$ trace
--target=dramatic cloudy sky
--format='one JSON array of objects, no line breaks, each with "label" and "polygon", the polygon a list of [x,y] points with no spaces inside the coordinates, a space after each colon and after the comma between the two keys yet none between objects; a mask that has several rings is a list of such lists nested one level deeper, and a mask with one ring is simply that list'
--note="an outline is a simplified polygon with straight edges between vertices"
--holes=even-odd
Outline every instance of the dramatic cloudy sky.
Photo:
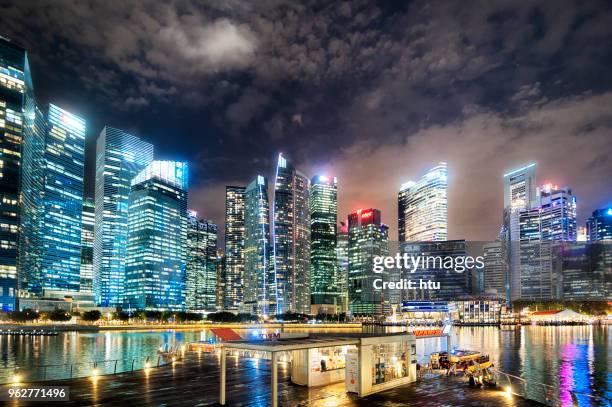
[{"label": "dramatic cloudy sky", "polygon": [[396,196],[400,183],[415,178],[438,161],[447,161],[450,169],[449,230],[451,238],[494,239],[501,220],[503,171],[532,161],[537,162],[539,183],[552,182],[570,186],[578,198],[580,224],[595,209],[612,203],[612,3],[605,1],[469,1],[355,2],[237,1],[14,1],[0,0],[0,34],[22,44],[29,50],[37,95],[42,103],[53,102],[89,119],[87,190],[92,195],[93,150],[98,133],[104,124],[114,125],[155,144],[157,158],[188,159],[192,167],[190,206],[222,225],[225,184],[245,184],[259,172],[271,177],[278,152],[283,152],[301,170],[311,175],[321,172],[338,176],[341,217],[358,207],[379,207],[396,238]]}]

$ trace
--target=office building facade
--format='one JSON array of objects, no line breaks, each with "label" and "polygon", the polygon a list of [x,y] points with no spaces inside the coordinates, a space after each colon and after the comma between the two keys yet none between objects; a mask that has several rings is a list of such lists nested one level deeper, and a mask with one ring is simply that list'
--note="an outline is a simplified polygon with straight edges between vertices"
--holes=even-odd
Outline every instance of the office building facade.
[{"label": "office building facade", "polygon": [[349,264],[348,249],[349,243],[348,226],[345,222],[341,222],[338,230],[336,250],[337,267],[336,280],[336,286],[338,287],[339,297],[339,312],[344,313],[348,312],[348,280]]},{"label": "office building facade", "polygon": [[223,298],[223,308],[227,310],[239,310],[243,302],[243,280],[245,265],[244,249],[245,247],[245,192],[246,188],[241,186],[227,186],[225,196],[225,266],[224,270],[225,290]]},{"label": "office building facade", "polygon": [[[23,253],[23,240],[24,236],[20,236],[21,217],[20,199],[23,195],[22,174],[22,144],[26,150],[26,140],[30,147],[35,139],[28,140],[28,130],[35,130],[34,126],[36,109],[32,82],[27,53],[23,48],[0,36],[0,143],[2,154],[0,158],[0,241],[0,307],[5,310],[15,309],[18,287],[18,269],[20,238]],[[29,268],[19,272],[20,285],[26,289],[30,279]],[[42,132],[29,134],[39,139],[43,137]],[[43,152],[39,149],[38,153],[39,157]]]},{"label": "office building facade", "polygon": [[247,187],[245,191],[245,245],[244,249],[245,267],[243,276],[244,292],[244,298],[242,308],[244,312],[261,315],[272,315],[276,313],[276,293],[274,269],[270,261],[272,252],[270,236],[270,220],[268,190],[268,183],[265,177],[258,175]]},{"label": "office building facade", "polygon": [[485,294],[498,295],[501,297],[505,298],[505,281],[502,257],[502,245],[501,241],[494,241],[483,245],[484,279],[484,288]]},{"label": "office building facade", "polygon": [[380,317],[389,312],[389,300],[385,290],[374,288],[374,280],[388,281],[388,271],[386,270],[381,273],[374,273],[374,256],[385,256],[389,253],[388,227],[381,223],[381,213],[379,209],[369,209],[361,209],[348,215],[348,221],[349,245],[348,250],[349,259],[348,272],[348,283],[349,311],[353,316],[372,317]]},{"label": "office building facade", "polygon": [[519,298],[521,294],[520,277],[520,254],[519,243],[520,239],[519,222],[519,215],[521,211],[531,208],[532,204],[536,197],[536,164],[532,163],[511,171],[503,175],[503,193],[504,211],[502,231],[502,259],[504,267],[504,273],[506,289],[506,297],[507,301],[513,301]]},{"label": "office building facade", "polygon": [[47,118],[44,161],[45,166],[43,208],[40,243],[42,243],[41,264],[43,296],[51,296],[53,292],[66,292],[77,293],[80,289],[81,249],[81,221],[83,206],[85,145],[86,123],[83,119],[50,103]]},{"label": "office building facade", "polygon": [[208,220],[198,219],[196,211],[188,211],[188,217],[186,267],[185,301],[187,310],[194,311],[215,311],[217,307],[217,238],[218,234],[217,225]]},{"label": "office building facade", "polygon": [[448,172],[446,163],[441,162],[426,173],[417,181],[410,181],[402,185],[398,197],[398,233],[400,242],[437,241],[447,240],[448,232]]},{"label": "office building facade", "polygon": [[125,306],[131,309],[183,310],[185,303],[185,286],[187,251],[187,204],[188,174],[187,163],[171,161],[153,161],[132,180],[128,201],[128,212],[127,257],[125,264]]},{"label": "office building facade", "polygon": [[277,314],[282,314],[287,312],[310,313],[310,218],[309,195],[309,180],[292,166],[283,155],[279,154],[275,177],[273,213],[273,262],[275,277]]},{"label": "office building facade", "polygon": [[612,208],[602,208],[594,211],[587,221],[587,235],[588,241],[593,242],[608,240],[612,240]]},{"label": "office building facade", "polygon": [[93,293],[93,258],[94,236],[95,214],[95,204],[93,199],[89,198],[85,198],[83,202],[81,240],[81,258],[80,281],[80,292],[91,294]]},{"label": "office building facade", "polygon": [[148,166],[153,159],[153,146],[142,140],[121,130],[106,126],[101,132],[96,146],[95,203],[94,269],[94,279],[93,284],[96,304],[103,306],[122,306],[124,297],[126,247],[127,245],[128,202],[132,179]]},{"label": "office building facade", "polygon": [[547,184],[537,189],[536,198],[529,209],[521,210],[519,214],[519,244],[520,298],[531,300],[547,300],[555,298],[555,288],[558,284],[557,279],[559,275],[553,272],[553,263],[555,259],[555,245],[559,242],[570,242],[575,243],[577,238],[576,221],[576,199],[569,188],[560,188],[555,185]]},{"label": "office building facade", "polygon": [[323,175],[316,175],[311,182],[310,205],[310,225],[311,241],[310,264],[310,281],[311,313],[336,313],[340,304],[339,295],[339,290],[336,284],[337,276],[337,259],[336,255],[337,235],[337,221],[338,206],[337,195],[338,187],[336,177],[330,177]]}]

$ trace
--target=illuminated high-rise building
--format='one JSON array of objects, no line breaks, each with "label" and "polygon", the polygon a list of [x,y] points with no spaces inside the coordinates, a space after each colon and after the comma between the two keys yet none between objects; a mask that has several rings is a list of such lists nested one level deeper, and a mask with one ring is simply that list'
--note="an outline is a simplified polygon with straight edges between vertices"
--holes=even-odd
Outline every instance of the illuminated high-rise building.
[{"label": "illuminated high-rise building", "polygon": [[587,221],[587,237],[588,241],[593,242],[612,240],[612,208],[602,208],[594,211]]},{"label": "illuminated high-rise building", "polygon": [[216,298],[215,302],[217,310],[224,310],[225,308],[224,304],[227,304],[226,279],[225,255],[223,249],[218,249],[216,259]]},{"label": "illuminated high-rise building", "polygon": [[520,299],[547,300],[555,298],[554,287],[558,285],[556,281],[557,276],[553,272],[554,247],[557,242],[576,242],[577,235],[576,226],[576,199],[569,188],[560,188],[556,185],[547,184],[537,189],[536,197],[530,208],[519,211],[519,245]]},{"label": "illuminated high-rise building", "polygon": [[502,250],[502,244],[499,240],[494,242],[486,243],[483,248],[484,276],[484,286],[485,294],[495,294],[505,298],[505,279],[503,271]]},{"label": "illuminated high-rise building", "polygon": [[503,189],[504,205],[502,251],[502,259],[504,267],[504,274],[506,290],[506,300],[509,302],[519,298],[521,293],[520,280],[520,254],[519,243],[520,239],[519,224],[519,215],[521,211],[531,208],[531,206],[536,197],[536,164],[532,163],[515,170],[510,171],[503,175]]},{"label": "illuminated high-rise building", "polygon": [[93,293],[93,257],[94,235],[95,213],[95,207],[94,200],[90,198],[85,198],[83,202],[81,240],[81,257],[80,280],[80,293]]},{"label": "illuminated high-rise building", "polygon": [[[31,200],[40,200],[41,186],[40,170],[42,163],[44,129],[36,126],[44,127],[44,121],[36,106],[32,81],[27,54],[23,48],[0,36],[0,193],[1,197],[0,206],[0,294],[0,310],[15,310],[18,287],[18,267],[20,248],[22,253],[36,237],[34,231],[26,235],[20,232],[21,214],[27,209],[32,210],[40,204]],[[20,288],[27,290],[32,277],[29,267],[19,267]],[[29,183],[36,180],[30,176],[24,181],[22,171],[25,164],[33,165],[27,168],[38,175],[38,183],[32,191],[36,196],[28,193]],[[25,162],[25,155],[29,155],[29,161]]]},{"label": "illuminated high-rise building", "polygon": [[417,181],[410,181],[403,184],[398,195],[398,230],[400,242],[437,241],[443,241],[447,240],[448,209],[447,196],[448,182],[447,177],[448,173],[446,163],[441,162],[426,173]]},{"label": "illuminated high-rise building", "polygon": [[337,240],[337,214],[338,210],[337,193],[337,178],[323,175],[316,175],[311,182],[310,205],[310,223],[311,241],[310,264],[310,280],[311,314],[324,313],[331,314],[336,313],[339,305],[339,290],[336,284],[337,268],[336,246]]},{"label": "illuminated high-rise building", "polygon": [[61,296],[63,292],[78,292],[80,288],[81,248],[81,221],[83,205],[86,121],[81,118],[50,103],[48,112],[45,142],[44,165],[45,165],[43,199],[43,213],[41,217],[41,273],[42,291],[45,296],[52,296],[54,291]]},{"label": "illuminated high-rise building", "polygon": [[349,265],[348,248],[349,244],[348,225],[341,221],[337,237],[336,254],[337,262],[336,285],[338,287],[340,312],[348,312],[348,279]]},{"label": "illuminated high-rise building", "polygon": [[225,259],[224,278],[225,282],[224,287],[225,291],[223,297],[223,309],[230,310],[239,310],[243,301],[243,279],[245,263],[244,251],[245,243],[245,187],[239,186],[227,186],[225,197]]},{"label": "illuminated high-rise building", "polygon": [[94,276],[93,285],[96,303],[103,306],[122,306],[124,297],[126,246],[127,246],[128,200],[131,188],[131,181],[137,175],[153,160],[153,146],[142,140],[121,130],[106,126],[101,132],[97,141],[96,152],[95,205],[94,268]]},{"label": "illuminated high-rise building", "polygon": [[274,268],[270,262],[272,250],[270,243],[270,224],[268,190],[268,183],[265,177],[258,175],[247,187],[245,191],[245,245],[244,249],[245,267],[243,278],[244,301],[241,308],[245,312],[261,315],[270,315],[276,313],[275,293]]},{"label": "illuminated high-rise building", "polygon": [[348,272],[348,283],[349,311],[355,316],[382,316],[389,311],[389,299],[385,297],[385,290],[375,288],[374,283],[377,279],[388,282],[388,272],[374,273],[374,257],[379,256],[386,256],[389,252],[388,227],[381,223],[381,213],[379,209],[361,209],[348,215],[348,222],[349,243],[348,252],[349,257]]},{"label": "illuminated high-rise building", "polygon": [[187,163],[172,161],[153,161],[131,181],[131,190],[128,197],[127,258],[125,264],[125,305],[132,309],[183,310],[185,305],[185,286],[187,251],[187,235],[188,231],[187,208],[188,172]]},{"label": "illuminated high-rise building", "polygon": [[273,216],[273,250],[276,293],[275,297],[278,314],[289,312],[310,313],[310,219],[309,196],[309,180],[292,166],[283,156],[279,154],[275,178]]},{"label": "illuminated high-rise building", "polygon": [[217,293],[217,225],[210,221],[202,219],[198,220],[196,211],[188,211],[188,218],[186,266],[185,302],[187,310],[194,311],[215,311],[217,307],[216,301]]}]

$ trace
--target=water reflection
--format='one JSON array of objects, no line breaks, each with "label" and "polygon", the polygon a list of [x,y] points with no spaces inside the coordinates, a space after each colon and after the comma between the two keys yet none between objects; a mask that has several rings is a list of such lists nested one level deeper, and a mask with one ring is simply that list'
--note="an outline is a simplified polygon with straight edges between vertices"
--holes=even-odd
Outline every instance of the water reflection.
[{"label": "water reflection", "polygon": [[[528,383],[538,382],[548,384],[558,389],[562,403],[572,405],[572,392],[612,397],[612,327],[593,327],[589,326],[555,327],[524,326],[519,328],[467,327],[453,329],[453,346],[457,348],[473,349],[489,354],[493,363],[500,370],[526,379]],[[163,343],[178,344],[194,341],[211,339],[212,333],[208,330],[169,330],[165,331],[111,331],[96,333],[66,332],[54,337],[22,337],[0,336],[0,382],[7,382],[18,365],[26,380],[45,377],[68,377],[70,364],[74,364],[73,376],[90,375],[94,361],[116,360],[98,365],[101,374],[130,370],[144,368],[147,356],[152,366],[156,364],[158,347]],[[446,349],[446,339],[427,339],[417,341],[417,357],[422,363],[426,362],[429,353]],[[255,337],[261,334],[276,333],[277,329],[259,329],[255,330],[236,330],[244,337]],[[530,394],[541,392],[541,388],[528,384],[526,391]],[[34,372],[34,366],[52,365],[41,371]],[[328,332],[339,332],[332,329],[315,329],[309,331]],[[578,399],[582,405],[589,405],[588,399],[584,397]],[[286,328],[285,332],[297,332],[305,329]],[[360,332],[358,329],[341,329],[340,332]],[[399,331],[405,328],[393,327],[389,331]],[[381,329],[367,326],[364,330],[376,330]]]}]

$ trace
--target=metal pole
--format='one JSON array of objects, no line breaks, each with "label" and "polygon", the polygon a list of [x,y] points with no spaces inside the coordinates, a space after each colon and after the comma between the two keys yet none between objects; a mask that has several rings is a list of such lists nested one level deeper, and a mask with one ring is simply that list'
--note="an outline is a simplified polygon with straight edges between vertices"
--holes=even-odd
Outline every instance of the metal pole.
[{"label": "metal pole", "polygon": [[449,354],[449,356],[452,349],[452,339],[451,334],[448,334],[447,337],[447,351]]},{"label": "metal pole", "polygon": [[278,397],[277,393],[278,383],[277,356],[277,352],[272,352],[271,375],[271,384],[272,388],[271,395],[271,407],[278,407]]},{"label": "metal pole", "polygon": [[70,379],[72,379],[73,371],[73,366],[71,363],[70,368]]},{"label": "metal pole", "polygon": [[226,399],[226,354],[225,349],[221,348],[221,356],[220,379],[220,388],[219,401],[220,405],[225,405]]},{"label": "metal pole", "polygon": [[112,374],[116,374],[117,362],[117,360],[115,360],[114,367],[114,373]]},{"label": "metal pole", "polygon": [[134,369],[134,363],[135,359],[133,357],[131,367],[131,371],[135,370]]}]

